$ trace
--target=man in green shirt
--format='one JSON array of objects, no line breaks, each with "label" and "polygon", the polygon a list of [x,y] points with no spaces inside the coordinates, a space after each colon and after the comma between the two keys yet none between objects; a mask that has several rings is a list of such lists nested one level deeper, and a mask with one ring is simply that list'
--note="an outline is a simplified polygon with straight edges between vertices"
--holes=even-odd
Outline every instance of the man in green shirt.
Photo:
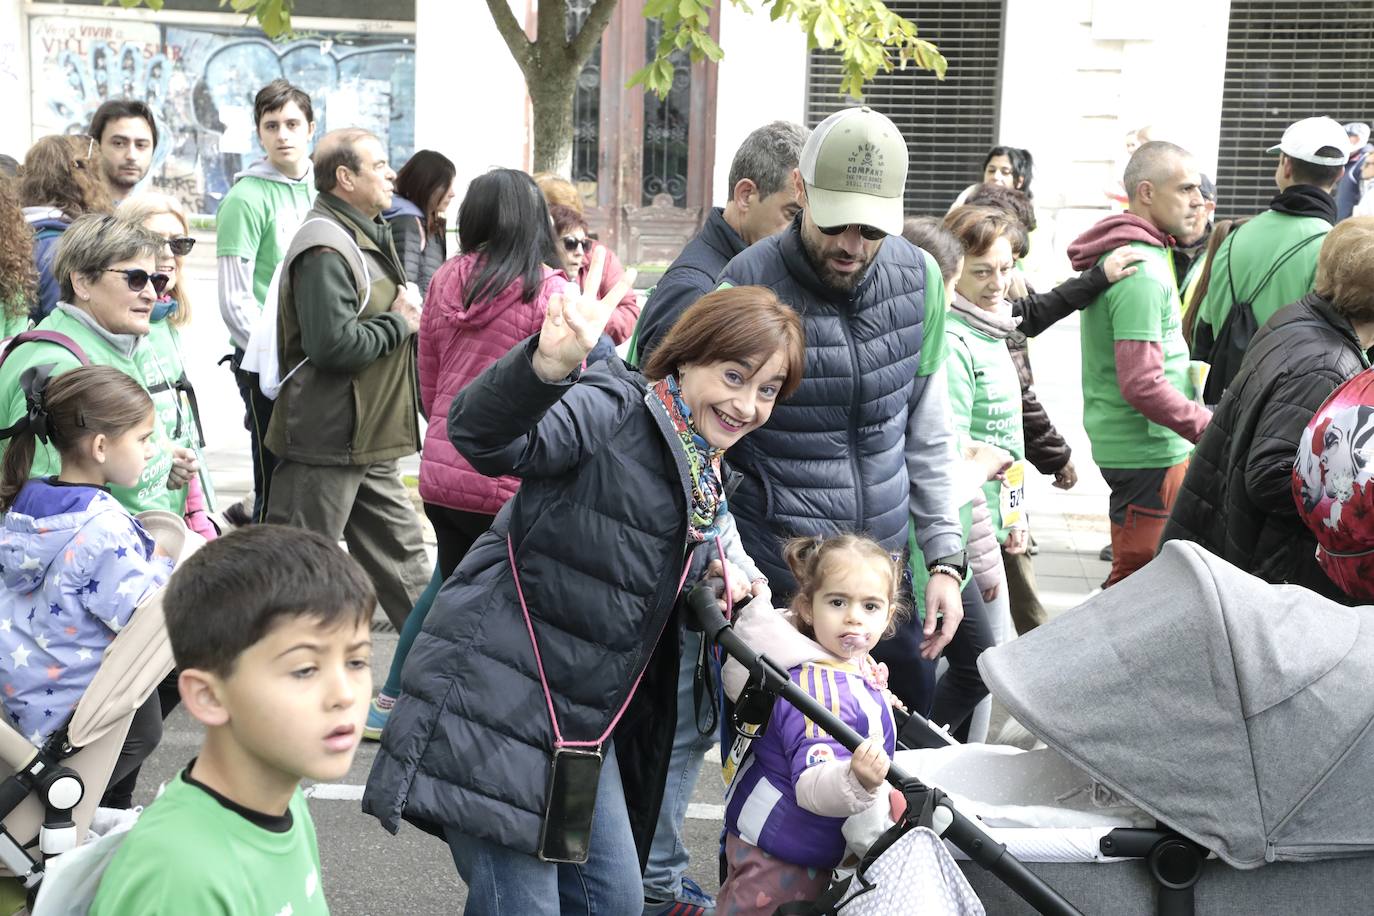
[{"label": "man in green shirt", "polygon": [[1342,174],[1349,142],[1343,127],[1330,117],[1311,117],[1289,125],[1280,143],[1268,151],[1279,154],[1274,178],[1279,191],[1268,209],[1232,232],[1214,254],[1207,291],[1198,307],[1193,336],[1193,356],[1211,364],[1204,394],[1205,403],[1216,404],[1238,370],[1251,336],[1280,308],[1303,297],[1312,290],[1321,240],[1336,221],[1337,205],[1331,193]]},{"label": "man in green shirt", "polygon": [[270,281],[290,242],[315,199],[310,148],[315,128],[310,96],[281,78],[262,88],[255,97],[254,112],[258,138],[267,158],[256,162],[235,176],[235,183],[221,203],[216,215],[218,281],[220,312],[230,335],[233,350],[229,360],[245,407],[245,427],[249,430],[255,489],[252,521],[264,520],[276,458],[263,443],[275,403],[260,392],[257,375],[241,368],[247,342],[261,313]]},{"label": "man in green shirt", "polygon": [[1197,165],[1187,151],[1168,142],[1151,141],[1138,148],[1125,169],[1128,210],[1097,223],[1070,246],[1069,257],[1076,270],[1088,269],[1120,245],[1129,244],[1144,256],[1136,273],[1111,286],[1084,311],[1081,321],[1082,377],[1085,427],[1095,460],[1111,490],[1109,506],[1113,559],[1108,585],[1114,584],[1147,563],[1153,556],[1193,447],[1210,419],[1211,413],[1188,397],[1188,352],[1181,333],[1181,309],[1171,250],[1176,238],[1195,233],[1205,213]]}]

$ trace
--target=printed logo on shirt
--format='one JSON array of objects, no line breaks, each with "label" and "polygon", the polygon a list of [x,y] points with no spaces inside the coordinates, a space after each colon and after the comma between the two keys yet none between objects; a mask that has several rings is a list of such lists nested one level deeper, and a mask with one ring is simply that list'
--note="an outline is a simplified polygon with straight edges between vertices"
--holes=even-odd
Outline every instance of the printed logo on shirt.
[{"label": "printed logo on shirt", "polygon": [[825,744],[815,744],[808,749],[805,762],[807,768],[820,764],[828,762],[834,759],[834,753],[831,747]]}]

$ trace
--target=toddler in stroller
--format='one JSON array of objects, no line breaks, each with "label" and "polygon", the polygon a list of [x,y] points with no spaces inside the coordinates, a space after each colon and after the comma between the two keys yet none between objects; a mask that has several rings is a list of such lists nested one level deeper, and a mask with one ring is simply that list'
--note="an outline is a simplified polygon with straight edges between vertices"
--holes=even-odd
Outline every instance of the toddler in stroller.
[{"label": "toddler in stroller", "polygon": [[[0,434],[8,442],[0,486],[0,506],[6,513],[0,537],[0,659],[4,660],[0,703],[17,733],[0,733],[0,756],[19,772],[0,788],[0,816],[8,814],[33,789],[41,789],[53,814],[40,851],[51,855],[76,845],[78,828],[70,813],[82,796],[80,781],[61,782],[58,762],[94,739],[89,716],[79,730],[72,715],[103,667],[112,641],[167,579],[173,562],[141,525],[103,489],[108,484],[134,485],[146,462],[154,429],[153,402],[138,383],[116,369],[102,366],[81,367],[49,381],[46,365],[27,369],[20,380],[29,404],[25,416]],[[161,735],[160,709],[141,691],[137,716],[113,715],[118,735],[88,779],[120,779],[149,755]],[[62,459],[61,472],[54,479],[27,479],[37,441],[54,443]],[[3,840],[0,860],[32,888],[39,871],[22,847]],[[88,796],[84,820],[100,795]],[[178,534],[184,532],[179,519],[171,517]],[[95,731],[109,735],[103,720]]]},{"label": "toddler in stroller", "polygon": [[[790,640],[789,661],[800,658],[788,671],[792,680],[866,737],[853,754],[784,701],[778,700],[765,729],[751,739],[740,737],[726,766],[733,776],[726,799],[726,857],[728,872],[716,901],[721,914],[770,913],[783,902],[812,899],[828,885],[831,868],[838,864],[845,848],[841,830],[844,818],[877,803],[896,742],[896,729],[882,672],[867,652],[894,624],[898,614],[899,563],[874,541],[851,534],[823,540],[815,537],[793,539],[783,553],[799,585],[792,609],[794,628],[774,626],[771,638]],[[744,673],[726,662],[726,687],[739,686]],[[781,623],[783,618],[766,608],[762,617]]]}]

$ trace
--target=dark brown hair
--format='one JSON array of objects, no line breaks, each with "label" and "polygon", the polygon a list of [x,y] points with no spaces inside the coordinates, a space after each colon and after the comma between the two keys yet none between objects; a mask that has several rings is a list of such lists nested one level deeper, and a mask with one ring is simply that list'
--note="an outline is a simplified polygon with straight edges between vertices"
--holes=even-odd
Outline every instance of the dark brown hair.
[{"label": "dark brown hair", "polygon": [[976,186],[964,201],[967,205],[991,207],[1009,213],[1019,222],[1026,233],[1035,231],[1037,224],[1034,208],[1029,198],[1023,191],[992,183],[984,183]]},{"label": "dark brown hair", "polygon": [[154,115],[146,103],[138,100],[125,98],[115,98],[106,101],[100,105],[92,117],[89,133],[98,144],[103,142],[103,134],[107,125],[112,121],[130,118],[138,118],[144,120],[149,128],[154,149],[158,145],[159,135]]},{"label": "dark brown hair", "polygon": [[1007,237],[1013,252],[1023,251],[1026,246],[1026,235],[1018,220],[1004,211],[991,208],[964,205],[951,210],[945,218],[944,225],[963,245],[966,256],[977,257],[986,253],[999,237]]},{"label": "dark brown hair", "polygon": [[33,256],[33,234],[23,215],[18,194],[18,183],[15,179],[0,176],[0,237],[6,240],[0,247],[0,307],[5,317],[16,318],[28,314],[30,301],[36,294],[37,277]]},{"label": "dark brown hair", "polygon": [[798,584],[791,605],[799,627],[806,635],[814,637],[814,632],[809,623],[804,622],[803,613],[809,615],[811,602],[824,580],[831,560],[846,553],[853,554],[859,559],[882,567],[890,573],[889,618],[883,637],[892,635],[900,621],[908,615],[908,609],[901,599],[902,560],[899,554],[895,556],[870,537],[847,533],[827,537],[813,536],[792,538],[784,544],[782,555]]},{"label": "dark brown hair", "polygon": [[1246,217],[1235,220],[1218,220],[1214,226],[1203,256],[1204,262],[1192,295],[1186,304],[1182,317],[1182,336],[1191,350],[1197,316],[1200,306],[1208,291],[1217,252],[1224,239],[1246,221]]},{"label": "dark brown hair", "polygon": [[268,114],[281,109],[291,102],[297,103],[308,124],[314,123],[312,100],[308,93],[284,79],[278,78],[270,82],[259,90],[254,99],[254,121],[255,129],[259,128],[264,117]]},{"label": "dark brown hair", "polygon": [[310,530],[269,524],[255,524],[211,541],[176,568],[165,590],[163,603],[169,638],[177,667],[208,671],[225,678],[231,675],[240,656],[286,618],[306,618],[317,621],[321,630],[329,631],[346,624],[361,625],[370,622],[376,605],[375,587],[360,565],[331,539]]},{"label": "dark brown hair", "polygon": [[41,138],[29,148],[20,171],[20,198],[23,206],[46,206],[61,210],[68,220],[74,220],[87,213],[110,213],[112,204],[97,163],[92,160],[92,138],[82,135],[50,135]]},{"label": "dark brown hair", "polygon": [[651,380],[662,379],[687,364],[766,359],[779,349],[785,353],[786,377],[780,387],[779,398],[789,397],[801,383],[805,357],[805,336],[800,317],[769,289],[761,285],[720,288],[704,296],[684,311],[649,357],[643,368],[644,375]]},{"label": "dark brown hair", "polygon": [[935,260],[946,283],[956,280],[959,274],[959,263],[964,255],[963,245],[958,238],[945,228],[943,223],[938,217],[922,216],[906,218],[902,233],[902,237],[931,255]]},{"label": "dark brown hair", "polygon": [[[47,436],[62,458],[73,454],[82,441],[97,434],[118,437],[148,420],[153,411],[153,403],[147,392],[138,382],[119,370],[108,366],[87,366],[73,369],[50,380],[41,396],[41,405],[47,416]],[[31,428],[14,434],[5,450],[0,478],[0,510],[8,510],[29,478],[36,449],[37,436]]]},{"label": "dark brown hair", "polygon": [[582,213],[575,209],[559,204],[549,204],[549,213],[554,225],[555,231],[560,237],[576,228],[582,228],[584,232],[588,230],[588,225]]},{"label": "dark brown hair", "polygon": [[425,148],[414,153],[398,172],[394,184],[395,193],[409,201],[425,213],[426,233],[433,235],[442,235],[446,230],[446,220],[443,213],[431,211],[435,197],[447,192],[454,182],[456,171],[454,163],[442,154]]}]

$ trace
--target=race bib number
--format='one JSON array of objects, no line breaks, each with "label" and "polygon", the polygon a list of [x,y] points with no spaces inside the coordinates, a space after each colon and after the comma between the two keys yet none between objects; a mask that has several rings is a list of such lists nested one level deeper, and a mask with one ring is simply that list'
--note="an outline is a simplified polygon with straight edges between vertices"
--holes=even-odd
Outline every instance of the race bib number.
[{"label": "race bib number", "polygon": [[1017,460],[1007,470],[1000,491],[1000,502],[1001,524],[1004,528],[1021,524],[1024,518],[1025,478],[1025,460]]}]

